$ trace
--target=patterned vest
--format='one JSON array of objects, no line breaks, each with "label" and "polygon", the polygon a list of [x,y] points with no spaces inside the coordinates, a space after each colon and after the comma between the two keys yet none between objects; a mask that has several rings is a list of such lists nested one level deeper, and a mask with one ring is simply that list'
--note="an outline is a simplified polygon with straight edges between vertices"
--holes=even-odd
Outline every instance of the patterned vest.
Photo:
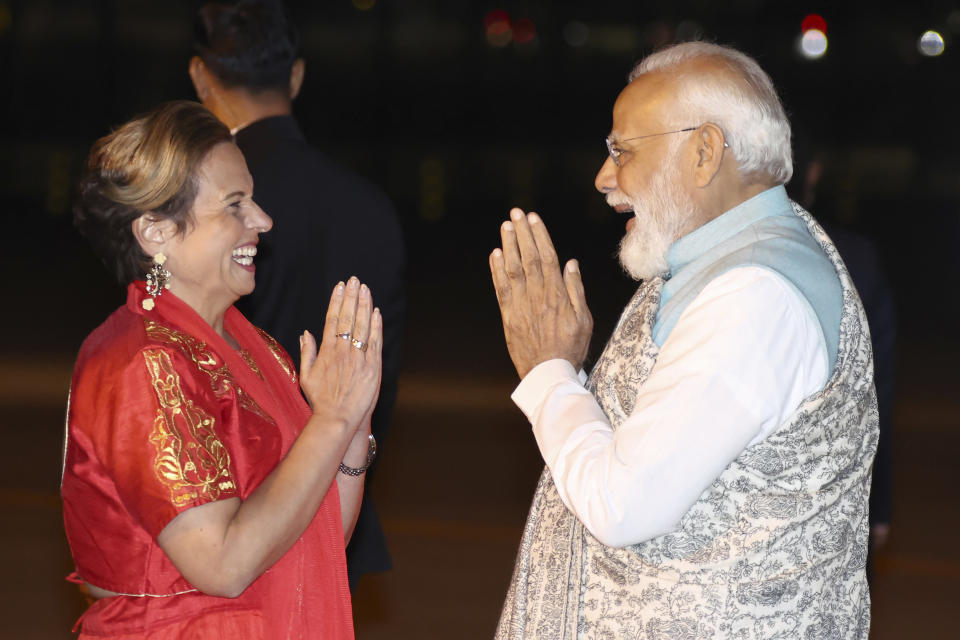
[{"label": "patterned vest", "polygon": [[[805,638],[867,639],[871,607],[865,573],[868,528],[867,513],[871,464],[876,445],[878,422],[869,334],[862,306],[846,270],[829,238],[804,210],[793,207],[835,267],[843,293],[835,367],[824,388],[803,401],[789,420],[763,441],[745,449],[704,492],[672,532],[625,548],[609,548],[595,539],[563,504],[545,468],[533,499],[496,637],[500,639],[632,638],[657,640]],[[658,278],[643,284],[629,303],[587,384],[616,430],[630,414],[637,393],[655,365],[659,349],[652,336],[664,282]]]}]

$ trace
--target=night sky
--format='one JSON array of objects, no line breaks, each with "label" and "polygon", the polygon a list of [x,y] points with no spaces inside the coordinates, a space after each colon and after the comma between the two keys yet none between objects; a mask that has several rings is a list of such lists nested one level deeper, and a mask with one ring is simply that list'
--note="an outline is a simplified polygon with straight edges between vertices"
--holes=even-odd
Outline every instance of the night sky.
[{"label": "night sky", "polygon": [[[802,198],[801,180],[810,159],[817,158],[826,171],[812,213],[874,240],[900,303],[901,326],[950,340],[959,307],[952,293],[960,282],[957,137],[953,126],[960,40],[960,6],[950,2],[778,2],[758,0],[651,2],[505,2],[341,0],[291,4],[301,30],[308,77],[294,109],[311,142],[381,185],[399,209],[410,253],[408,279],[412,288],[436,285],[454,289],[481,321],[496,320],[485,257],[497,239],[497,225],[512,204],[535,209],[545,217],[563,257],[580,257],[599,328],[609,325],[633,287],[611,258],[624,227],[593,189],[593,175],[602,163],[612,104],[634,62],[661,45],[695,37],[736,46],[755,56],[775,81],[794,126],[796,170],[790,193]],[[23,340],[21,331],[46,333],[41,349],[73,349],[120,299],[120,293],[70,227],[69,212],[82,164],[92,142],[112,127],[166,99],[194,98],[186,72],[195,2],[47,1],[0,2],[0,53],[4,98],[0,103],[0,208],[8,235],[2,260],[5,298],[36,310],[30,317],[6,315],[3,347],[18,350],[37,341]],[[828,50],[820,60],[806,60],[797,49],[803,19],[816,12],[825,20]],[[946,47],[939,57],[922,56],[917,41],[928,28],[942,33]],[[65,303],[75,303],[68,328],[59,317]],[[934,302],[906,310],[918,296],[932,296]]]}]

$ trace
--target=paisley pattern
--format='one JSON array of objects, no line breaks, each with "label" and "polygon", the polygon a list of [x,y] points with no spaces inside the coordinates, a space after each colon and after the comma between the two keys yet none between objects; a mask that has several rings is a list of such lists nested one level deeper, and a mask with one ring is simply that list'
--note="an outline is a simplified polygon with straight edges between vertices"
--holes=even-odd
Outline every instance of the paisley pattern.
[{"label": "paisley pattern", "polygon": [[[869,334],[862,306],[845,267],[828,237],[808,213],[794,203],[794,212],[803,219],[834,265],[844,290],[838,360],[825,388],[804,400],[790,419],[765,440],[745,450],[698,499],[673,532],[624,548],[610,548],[597,541],[562,503],[547,468],[543,473],[533,499],[496,637],[500,639],[539,638],[739,639],[867,639],[870,618],[869,595],[865,574],[868,526],[867,509],[871,462],[876,446],[878,423]],[[637,393],[655,365],[659,349],[650,335],[659,305],[663,280],[655,279],[642,284],[623,313],[587,384],[615,429],[630,415]]]}]

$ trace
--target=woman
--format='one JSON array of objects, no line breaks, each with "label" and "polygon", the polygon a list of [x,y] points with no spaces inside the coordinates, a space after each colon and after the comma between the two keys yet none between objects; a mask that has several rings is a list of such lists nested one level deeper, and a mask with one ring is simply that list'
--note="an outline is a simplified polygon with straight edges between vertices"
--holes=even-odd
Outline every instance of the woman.
[{"label": "woman", "polygon": [[369,426],[380,379],[381,321],[368,289],[353,278],[333,290],[320,347],[308,331],[302,336],[299,384],[290,358],[274,340],[248,323],[232,304],[254,289],[257,236],[271,229],[272,221],[252,200],[253,184],[242,156],[224,125],[195,102],[172,102],[130,122],[94,144],[76,212],[77,225],[122,283],[128,284],[128,301],[87,338],[80,352],[72,381],[62,487],[65,526],[79,578],[98,600],[83,616],[81,638],[353,638],[344,553],[360,504],[365,470],[376,453]]}]

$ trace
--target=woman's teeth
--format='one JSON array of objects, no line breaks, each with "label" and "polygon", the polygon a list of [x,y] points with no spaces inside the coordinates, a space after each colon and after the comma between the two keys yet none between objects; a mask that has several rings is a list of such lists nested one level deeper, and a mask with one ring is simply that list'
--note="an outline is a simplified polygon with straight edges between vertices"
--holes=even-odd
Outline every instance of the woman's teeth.
[{"label": "woman's teeth", "polygon": [[253,264],[253,259],[257,252],[257,247],[250,245],[245,246],[234,249],[232,253],[232,260],[243,266],[249,266]]}]

